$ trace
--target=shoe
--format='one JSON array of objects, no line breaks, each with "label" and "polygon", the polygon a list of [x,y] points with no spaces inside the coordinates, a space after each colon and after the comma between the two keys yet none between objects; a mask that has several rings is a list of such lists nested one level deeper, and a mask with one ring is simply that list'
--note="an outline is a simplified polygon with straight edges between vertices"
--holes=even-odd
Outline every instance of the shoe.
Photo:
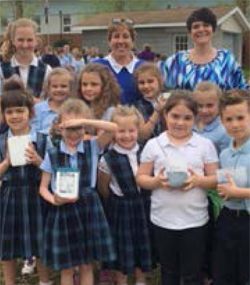
[{"label": "shoe", "polygon": [[32,260],[25,260],[24,265],[21,272],[22,272],[22,275],[31,274],[33,274],[35,270],[36,264],[35,258],[34,260],[32,257]]}]

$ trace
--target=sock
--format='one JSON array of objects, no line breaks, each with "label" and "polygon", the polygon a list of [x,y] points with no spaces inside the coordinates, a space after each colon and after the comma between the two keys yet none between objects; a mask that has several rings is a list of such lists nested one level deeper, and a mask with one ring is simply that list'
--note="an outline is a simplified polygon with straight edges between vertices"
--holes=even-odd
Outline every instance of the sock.
[{"label": "sock", "polygon": [[52,285],[53,283],[51,281],[47,282],[43,282],[41,281],[40,280],[39,285]]}]

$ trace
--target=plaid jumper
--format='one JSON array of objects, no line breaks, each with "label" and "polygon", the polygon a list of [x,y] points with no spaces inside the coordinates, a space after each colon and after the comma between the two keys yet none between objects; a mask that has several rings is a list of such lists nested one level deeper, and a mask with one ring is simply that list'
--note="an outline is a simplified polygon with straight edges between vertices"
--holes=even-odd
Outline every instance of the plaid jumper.
[{"label": "plaid jumper", "polygon": [[[33,256],[40,257],[42,252],[43,230],[43,224],[42,213],[44,204],[38,193],[38,189],[40,181],[40,169],[34,165],[28,164],[23,166],[15,167],[10,166],[6,172],[2,175],[2,183],[0,191],[0,260],[10,260],[18,258],[28,259]],[[37,142],[34,144],[37,151],[41,157],[43,157],[46,143],[46,136],[42,134],[37,134]],[[6,143],[8,134],[6,133],[0,135],[0,160],[3,161],[6,153]]]},{"label": "plaid jumper", "polygon": [[112,193],[109,197],[106,204],[107,210],[107,215],[114,241],[117,255],[117,259],[113,262],[104,265],[108,268],[118,270],[126,274],[133,274],[136,267],[140,268],[144,272],[148,272],[152,270],[151,261],[151,256],[150,239],[147,220],[142,196],[138,191],[135,179],[127,155],[119,153],[113,149],[104,154],[104,157],[112,173],[115,177],[124,196],[118,196]]},{"label": "plaid jumper", "polygon": [[[143,98],[140,98],[140,99],[134,102],[133,104],[141,113],[143,117],[146,122],[149,120],[152,115],[154,111],[154,107],[153,107],[152,103],[151,103]],[[156,124],[151,137],[153,137],[157,136],[165,130],[163,123],[160,118]]]},{"label": "plaid jumper", "polygon": [[[115,257],[111,235],[107,221],[96,190],[91,187],[91,167],[92,163],[91,158],[91,144],[88,140],[84,144],[85,153],[77,152],[78,167],[80,171],[79,194],[79,198],[77,202],[54,207],[51,203],[48,207],[48,212],[46,217],[44,239],[44,253],[42,260],[44,264],[56,270],[71,268],[78,265],[85,264],[95,261],[112,261]],[[58,168],[65,167],[70,167],[69,155],[60,151],[57,146],[49,150],[49,155],[54,173]]]},{"label": "plaid jumper", "polygon": [[[39,60],[38,62],[38,66],[33,66],[32,64],[29,68],[28,78],[27,87],[33,91],[33,95],[36,97],[40,97],[45,76],[46,72],[46,64]],[[19,68],[18,66],[14,67],[12,67],[10,62],[2,62],[1,65],[2,70],[4,78],[7,79],[13,75],[13,74],[17,74],[20,76]]]}]

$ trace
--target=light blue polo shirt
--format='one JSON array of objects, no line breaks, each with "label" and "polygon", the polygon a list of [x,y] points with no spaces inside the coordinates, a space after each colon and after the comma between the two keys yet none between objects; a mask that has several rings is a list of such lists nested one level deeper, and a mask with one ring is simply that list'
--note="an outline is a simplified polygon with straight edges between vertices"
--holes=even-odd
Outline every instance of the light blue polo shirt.
[{"label": "light blue polo shirt", "polygon": [[207,138],[211,140],[214,144],[216,148],[218,153],[222,152],[221,151],[229,146],[231,140],[226,131],[219,118],[220,117],[216,117],[216,118],[202,129],[198,129],[196,128],[198,127],[194,126],[193,130],[202,136]]},{"label": "light blue polo shirt", "polygon": [[[96,139],[92,139],[94,140],[90,140],[91,146],[91,158],[92,162],[91,177],[91,187],[95,187],[97,178],[97,168],[99,157],[101,150],[98,143]],[[63,153],[71,155],[70,156],[70,165],[73,169],[78,167],[77,162],[77,154],[78,152],[83,153],[85,152],[84,143],[83,141],[80,141],[77,146],[77,150],[74,152],[70,152],[67,147],[63,139],[60,143],[60,149]],[[47,152],[45,158],[40,167],[43,171],[50,173],[52,173],[51,186],[53,193],[55,190],[55,177],[53,173],[50,158],[48,154]]]},{"label": "light blue polo shirt", "polygon": [[[240,183],[239,187],[248,187],[250,192],[250,138],[249,138],[244,145],[243,145],[239,148],[235,149],[233,145],[233,142],[231,142],[229,147],[221,152],[219,159],[220,159],[220,166],[221,168],[234,167],[245,167],[247,175],[238,183]],[[250,214],[250,199],[230,199],[230,200],[223,202],[225,206],[231,209],[238,210],[247,210]]]},{"label": "light blue polo shirt", "polygon": [[43,133],[48,134],[52,124],[53,120],[57,118],[58,117],[58,113],[51,109],[50,104],[49,106],[49,101],[48,99],[46,100],[41,102],[37,104],[35,104],[35,115],[31,122],[32,128],[33,129],[37,131],[39,131]]}]

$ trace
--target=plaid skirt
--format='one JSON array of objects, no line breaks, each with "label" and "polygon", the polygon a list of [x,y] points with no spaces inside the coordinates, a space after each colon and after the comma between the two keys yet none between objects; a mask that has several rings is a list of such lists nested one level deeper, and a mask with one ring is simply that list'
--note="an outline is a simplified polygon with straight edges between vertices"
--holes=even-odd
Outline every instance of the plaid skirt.
[{"label": "plaid skirt", "polygon": [[40,257],[42,252],[43,232],[42,205],[42,200],[38,193],[38,185],[35,183],[28,183],[24,186],[11,186],[3,181],[0,192],[0,260],[4,261],[19,258],[27,259],[33,256]]},{"label": "plaid skirt", "polygon": [[133,274],[136,267],[139,268],[144,272],[148,272],[152,270],[151,253],[150,239],[147,220],[144,206],[142,196],[125,196],[121,197],[111,194],[108,199],[106,205],[107,216],[112,233],[117,257],[115,261],[103,264],[105,268],[118,270],[126,274]]},{"label": "plaid skirt", "polygon": [[115,259],[115,254],[111,235],[107,221],[97,193],[92,191],[72,204],[65,204],[61,206],[48,205],[45,224],[44,241],[44,250],[42,258],[42,262],[55,270],[62,270],[83,264],[87,264],[93,261],[110,261]]}]

